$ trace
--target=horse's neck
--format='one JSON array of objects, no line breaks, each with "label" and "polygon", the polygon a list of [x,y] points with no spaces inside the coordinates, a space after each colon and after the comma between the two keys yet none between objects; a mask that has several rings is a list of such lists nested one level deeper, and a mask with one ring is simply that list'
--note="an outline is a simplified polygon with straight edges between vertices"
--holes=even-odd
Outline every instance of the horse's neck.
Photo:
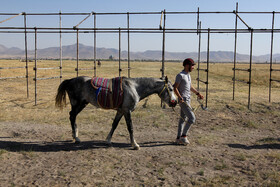
[{"label": "horse's neck", "polygon": [[151,95],[156,93],[160,93],[163,88],[165,82],[159,79],[149,78],[140,78],[136,79],[136,81],[137,86],[136,89],[139,96],[141,100]]}]

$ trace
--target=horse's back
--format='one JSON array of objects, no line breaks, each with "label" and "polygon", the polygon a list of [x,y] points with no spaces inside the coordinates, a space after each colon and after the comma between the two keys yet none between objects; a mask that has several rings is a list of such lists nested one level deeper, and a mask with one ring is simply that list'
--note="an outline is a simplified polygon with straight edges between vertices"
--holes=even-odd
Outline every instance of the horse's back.
[{"label": "horse's back", "polygon": [[86,76],[81,76],[73,78],[67,80],[68,82],[67,90],[70,100],[72,99],[70,98],[77,100],[89,100],[89,95],[93,95],[91,94],[95,92],[94,91],[93,89],[90,85],[90,82],[91,78]]},{"label": "horse's back", "polygon": [[101,108],[108,109],[116,109],[120,107],[123,101],[122,79],[122,77],[118,77],[110,79],[103,78],[99,77],[94,77],[91,81],[92,86],[95,88],[96,88],[95,97],[96,95],[96,101],[99,105]]}]

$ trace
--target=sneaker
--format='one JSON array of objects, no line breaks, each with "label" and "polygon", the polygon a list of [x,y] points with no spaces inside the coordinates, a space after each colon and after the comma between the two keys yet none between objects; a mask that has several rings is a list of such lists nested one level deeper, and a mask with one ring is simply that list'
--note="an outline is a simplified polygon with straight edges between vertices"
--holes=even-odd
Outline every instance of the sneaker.
[{"label": "sneaker", "polygon": [[180,138],[176,138],[175,143],[175,144],[180,145],[186,145],[190,144],[190,143],[186,136],[181,136]]},{"label": "sneaker", "polygon": [[175,143],[175,144],[180,145],[181,143],[180,138],[176,138]]},{"label": "sneaker", "polygon": [[181,136],[179,140],[180,142],[180,144],[185,145],[191,144],[190,143],[188,139],[187,136]]}]

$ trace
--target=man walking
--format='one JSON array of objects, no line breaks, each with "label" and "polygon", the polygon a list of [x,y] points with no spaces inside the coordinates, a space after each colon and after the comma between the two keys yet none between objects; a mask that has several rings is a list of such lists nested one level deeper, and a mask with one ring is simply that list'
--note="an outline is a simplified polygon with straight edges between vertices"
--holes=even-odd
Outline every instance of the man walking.
[{"label": "man walking", "polygon": [[[183,61],[183,65],[184,67],[183,71],[178,74],[177,74],[174,86],[174,91],[176,95],[177,95],[179,100],[179,104],[181,108],[181,117],[179,120],[178,128],[178,132],[176,140],[176,144],[179,144],[186,145],[190,143],[187,137],[188,133],[189,130],[191,126],[195,121],[195,115],[191,108],[190,104],[191,98],[191,91],[197,95],[199,99],[203,99],[204,97],[192,86],[190,73],[193,71],[195,63],[194,63],[193,59],[189,58],[188,58]],[[188,118],[187,122],[185,119]]]}]

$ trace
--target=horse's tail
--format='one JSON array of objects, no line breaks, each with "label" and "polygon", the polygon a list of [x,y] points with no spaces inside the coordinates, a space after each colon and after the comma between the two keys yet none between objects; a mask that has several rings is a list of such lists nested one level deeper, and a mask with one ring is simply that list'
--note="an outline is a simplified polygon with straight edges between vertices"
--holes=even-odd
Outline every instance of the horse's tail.
[{"label": "horse's tail", "polygon": [[66,91],[69,85],[69,81],[71,80],[64,80],[59,86],[57,92],[57,94],[55,100],[55,106],[61,109],[66,106]]}]

